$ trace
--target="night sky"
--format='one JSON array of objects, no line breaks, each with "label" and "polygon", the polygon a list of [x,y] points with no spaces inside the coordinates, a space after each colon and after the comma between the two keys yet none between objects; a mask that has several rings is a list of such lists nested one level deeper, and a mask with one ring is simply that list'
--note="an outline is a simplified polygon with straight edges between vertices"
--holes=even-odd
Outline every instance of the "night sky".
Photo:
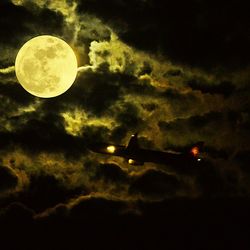
[{"label": "night sky", "polygon": [[[249,249],[250,221],[250,77],[250,14],[245,1],[173,0],[160,1],[146,0],[33,0],[1,0],[0,6],[0,243],[3,249],[139,249]],[[16,55],[24,43],[37,35],[52,35],[63,39],[74,49],[79,67],[76,81],[68,91],[58,97],[46,99],[33,96],[26,92],[17,81],[14,68]],[[137,131],[141,148],[182,151],[197,141],[204,141],[203,162],[199,169],[188,173],[179,171],[170,166],[146,163],[142,166],[130,166],[124,159],[97,154],[88,150],[88,144],[103,142],[126,145],[131,135]]]}]

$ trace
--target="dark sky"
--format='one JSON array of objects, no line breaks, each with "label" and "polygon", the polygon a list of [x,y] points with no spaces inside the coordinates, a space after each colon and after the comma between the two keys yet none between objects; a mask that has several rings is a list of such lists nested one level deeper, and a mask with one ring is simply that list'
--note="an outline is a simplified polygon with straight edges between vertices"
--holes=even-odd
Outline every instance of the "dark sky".
[{"label": "dark sky", "polygon": [[[246,2],[233,0],[224,1],[192,0],[188,1],[118,0],[60,0],[51,1],[33,0],[1,0],[0,6],[0,231],[6,245],[3,249],[118,249],[232,249],[248,249],[249,222],[250,170],[250,84],[250,21]],[[23,89],[16,79],[14,66],[17,53],[25,42],[36,36],[45,34],[61,38],[71,45],[77,55],[79,70],[75,83],[67,92],[57,98],[43,99],[32,96]],[[172,167],[147,163],[142,166],[130,166],[123,159],[99,155],[89,151],[87,145],[94,142],[106,142],[126,144],[134,132],[139,132],[139,142],[142,147],[160,150],[181,150],[198,141],[205,141],[204,160],[201,169],[190,174],[175,171]]]}]

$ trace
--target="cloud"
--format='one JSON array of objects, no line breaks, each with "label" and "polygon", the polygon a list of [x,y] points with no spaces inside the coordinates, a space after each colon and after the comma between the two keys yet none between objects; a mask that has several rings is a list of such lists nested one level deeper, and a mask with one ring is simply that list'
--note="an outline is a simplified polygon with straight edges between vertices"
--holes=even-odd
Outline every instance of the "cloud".
[{"label": "cloud", "polygon": [[[166,142],[171,145],[175,145],[177,141],[179,145],[187,143],[194,143],[198,141],[205,141],[205,145],[218,149],[222,149],[222,148],[233,151],[235,149],[239,147],[239,145],[247,145],[248,138],[249,136],[247,130],[244,129],[244,125],[240,121],[242,116],[238,113],[230,110],[222,112],[210,112],[204,115],[200,115],[191,117],[187,119],[178,119],[172,122],[166,122],[162,121],[158,123],[160,129],[166,132]],[[214,131],[218,131],[215,134]]]},{"label": "cloud", "polygon": [[71,189],[67,189],[67,186],[63,185],[63,183],[54,176],[46,173],[37,173],[30,176],[28,190],[23,190],[23,193],[19,194],[20,199],[26,206],[30,207],[37,212],[56,205],[61,202],[65,202],[68,199],[74,195],[78,194],[85,188],[79,189],[80,188]]},{"label": "cloud", "polygon": [[[26,169],[22,166],[15,164],[16,171],[18,174],[20,179],[23,178],[19,175],[24,171],[25,171],[27,179],[27,183],[19,188],[15,193],[13,192],[1,200],[2,207],[8,207],[9,204],[17,202],[22,204],[37,213],[39,213],[49,208],[56,206],[56,205],[64,202],[68,202],[68,200],[80,195],[89,193],[88,189],[84,183],[85,182],[75,184],[72,180],[74,176],[71,176],[72,179],[66,182],[67,177],[61,172],[60,174],[56,173],[51,173],[48,171],[46,171],[46,163],[44,163],[43,168],[40,168],[38,164],[33,160],[34,167],[33,170],[29,169],[29,166],[26,166]],[[14,189],[17,185],[17,176],[10,175],[9,172],[3,172],[3,167],[1,167],[1,171],[0,175],[1,181],[1,193],[4,194],[4,191]],[[69,172],[68,175],[72,175]],[[61,166],[62,168],[65,166]]]},{"label": "cloud", "polygon": [[18,105],[19,106],[27,106],[32,103],[34,102],[34,97],[32,96],[22,89],[21,85],[16,83],[17,82],[13,82],[10,84],[0,84],[1,97],[6,100],[6,98],[9,102],[9,109],[10,109]]},{"label": "cloud", "polygon": [[193,80],[188,81],[188,85],[194,90],[199,90],[203,93],[218,94],[220,94],[226,97],[227,97],[233,94],[235,90],[235,86],[229,81],[224,81],[218,84],[214,85],[208,84],[203,81],[204,82],[200,82],[198,78]]},{"label": "cloud", "polygon": [[1,69],[0,68],[0,73],[3,74],[7,74],[12,73],[15,69],[15,67],[13,66],[9,66],[9,67]]},{"label": "cloud", "polygon": [[127,173],[122,170],[118,165],[110,163],[107,164],[101,164],[98,166],[97,167],[95,175],[93,178],[94,181],[102,179],[108,183],[116,183],[118,186],[123,183],[128,182],[128,177]]},{"label": "cloud", "polygon": [[28,223],[32,221],[34,215],[34,211],[28,208],[21,203],[15,202],[10,204],[5,208],[6,209],[1,210],[0,220],[4,220],[1,222],[15,223],[19,222],[20,224],[20,220],[22,222]]},{"label": "cloud", "polygon": [[[142,214],[138,215],[131,213],[122,214],[118,213],[127,205],[118,201],[94,197],[80,198],[72,209],[72,215],[77,217],[68,217],[68,213],[65,212],[65,206],[61,205],[55,208],[56,214],[51,212],[44,217],[36,217],[35,223],[30,222],[30,215],[33,214],[20,204],[13,204],[14,211],[18,211],[22,210],[27,216],[23,216],[26,220],[21,222],[26,223],[23,231],[23,224],[10,227],[10,224],[1,230],[3,241],[10,248],[32,248],[43,249],[51,247],[59,249],[66,248],[82,249],[83,246],[92,249],[98,249],[102,247],[111,249],[115,249],[122,244],[123,249],[137,249],[138,246],[148,250],[157,247],[157,249],[176,248],[183,248],[183,243],[180,238],[185,240],[185,246],[200,250],[205,244],[210,248],[216,248],[218,245],[223,248],[236,247],[240,245],[243,249],[247,249],[248,245],[248,233],[247,226],[249,223],[249,203],[243,199],[231,199],[223,200],[219,199],[207,200],[170,200],[162,202],[146,203],[142,202],[138,203],[138,207],[142,210]],[[19,239],[17,242],[12,238]],[[27,241],[27,234],[30,236]],[[222,230],[225,234],[221,234]],[[43,236],[41,241],[41,233]]]},{"label": "cloud", "polygon": [[[106,246],[112,249],[123,242],[126,244],[127,233],[129,233],[129,221],[133,222],[137,225],[138,218],[132,213],[125,212],[128,206],[127,202],[96,195],[98,196],[81,196],[75,199],[70,203],[65,205],[61,204],[35,217],[38,228],[46,228],[43,234],[44,239],[41,245],[46,248],[48,244],[53,245],[57,248],[65,247],[73,247],[74,249],[78,249],[84,246],[95,250],[98,246],[106,247]],[[53,235],[52,239],[49,244],[48,239]],[[67,230],[71,228],[71,233]],[[96,241],[96,237],[98,237],[99,241]],[[84,243],[81,241],[84,237]],[[48,228],[47,225],[51,225]],[[62,225],[64,229],[62,231]],[[52,235],[51,232],[55,232]],[[135,237],[131,234],[133,238]]]},{"label": "cloud", "polygon": [[17,6],[10,3],[2,3],[5,10],[3,14],[2,12],[0,23],[1,31],[1,43],[6,43],[13,46],[16,49],[22,46],[25,40],[29,37],[30,38],[37,35],[37,33],[41,34],[45,34],[58,35],[62,34],[63,21],[62,14],[54,12],[48,9],[29,9],[22,6]]},{"label": "cloud", "polygon": [[[165,1],[160,3],[151,1],[112,1],[104,1],[100,3],[97,1],[82,1],[78,6],[79,13],[89,13],[97,16],[101,18],[117,32],[123,41],[139,49],[164,55],[169,58],[174,62],[202,67],[208,69],[218,66],[229,68],[237,68],[248,65],[248,61],[246,53],[249,40],[245,31],[249,20],[244,3],[239,4],[235,1],[230,2],[222,1],[219,3],[210,3],[206,1],[193,1],[186,3],[179,1]],[[237,23],[234,22],[237,18]]]},{"label": "cloud", "polygon": [[117,111],[117,122],[118,122],[129,129],[130,130],[132,130],[132,128],[135,132],[142,123],[142,118],[140,118],[140,114],[139,111],[136,106],[131,103],[124,103],[118,108],[121,109]]},{"label": "cloud", "polygon": [[249,151],[247,150],[242,149],[238,151],[234,156],[232,160],[242,168],[242,170],[248,174],[250,174],[249,162],[250,162]]},{"label": "cloud", "polygon": [[[155,246],[159,249],[164,249],[169,247],[179,248],[183,246],[183,242],[179,238],[185,239],[185,246],[192,247],[197,250],[205,244],[212,248],[219,245],[224,247],[233,246],[238,246],[239,241],[245,246],[247,243],[247,232],[246,227],[249,222],[248,209],[249,211],[249,205],[245,199],[229,199],[225,200],[217,199],[210,199],[206,200],[202,199],[192,200],[181,199],[167,200],[159,202],[139,202],[133,205],[141,210],[140,215],[129,212],[124,213],[124,209],[133,204],[117,200],[100,197],[79,197],[74,202],[69,205],[60,204],[53,209],[35,217],[36,221],[36,229],[43,232],[43,240],[40,244],[41,248],[45,248],[49,246],[58,247],[64,246],[76,249],[82,248],[83,245],[92,249],[99,249],[100,246],[114,249],[122,243],[124,248],[136,249],[137,246],[145,246],[145,250]],[[222,229],[226,233],[225,240],[221,233]],[[35,243],[40,235],[34,234]],[[228,235],[231,236],[228,243]],[[238,234],[240,228],[242,233]],[[97,236],[99,240],[96,241]]]},{"label": "cloud", "polygon": [[1,194],[2,192],[10,190],[16,188],[18,183],[18,178],[15,172],[11,168],[4,166],[0,166],[0,190]]},{"label": "cloud", "polygon": [[164,199],[164,198],[173,196],[177,193],[180,186],[180,184],[178,180],[175,175],[170,175],[161,171],[150,169],[141,174],[137,176],[134,176],[134,179],[130,187],[129,192],[132,194],[136,194],[153,199]]},{"label": "cloud", "polygon": [[70,157],[74,155],[79,156],[83,154],[86,149],[86,143],[81,138],[72,136],[67,134],[64,129],[63,122],[62,118],[54,114],[47,114],[40,119],[38,118],[32,117],[25,122],[27,123],[22,123],[22,118],[21,121],[18,125],[18,127],[14,127],[12,131],[5,131],[1,132],[1,147],[10,147],[14,144],[20,147],[28,153],[32,154],[42,152],[58,152],[64,153]]},{"label": "cloud", "polygon": [[100,197],[95,197],[87,199],[83,197],[83,199],[80,198],[71,208],[70,213],[73,218],[78,219],[82,219],[86,218],[92,214],[92,219],[94,215],[98,217],[96,219],[100,218],[103,219],[107,216],[116,216],[120,214],[122,210],[126,208],[126,203],[123,202],[118,200],[111,200]]}]

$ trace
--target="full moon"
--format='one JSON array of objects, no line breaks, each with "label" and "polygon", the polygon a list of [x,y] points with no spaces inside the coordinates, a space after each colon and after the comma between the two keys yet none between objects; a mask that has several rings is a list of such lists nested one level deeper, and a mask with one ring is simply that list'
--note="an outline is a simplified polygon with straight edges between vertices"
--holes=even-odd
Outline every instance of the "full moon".
[{"label": "full moon", "polygon": [[15,70],[18,81],[26,91],[35,96],[45,98],[49,98],[58,96],[67,91],[71,86],[75,80],[77,73],[77,60],[73,50],[66,42],[56,37],[47,35],[43,35],[34,38],[28,41],[22,46],[17,55],[15,63]]}]

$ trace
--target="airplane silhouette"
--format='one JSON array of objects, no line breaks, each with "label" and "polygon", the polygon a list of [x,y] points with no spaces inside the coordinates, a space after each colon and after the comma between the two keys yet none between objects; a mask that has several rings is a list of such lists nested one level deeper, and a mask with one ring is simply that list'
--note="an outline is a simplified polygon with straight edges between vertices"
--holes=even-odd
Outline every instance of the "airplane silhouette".
[{"label": "airplane silhouette", "polygon": [[189,149],[182,152],[172,152],[151,150],[140,148],[138,141],[138,133],[132,135],[130,140],[127,146],[119,145],[114,145],[105,143],[93,145],[89,148],[93,151],[99,153],[121,157],[127,160],[128,164],[133,165],[142,165],[146,162],[150,162],[160,164],[169,165],[178,168],[187,168],[198,165],[202,160],[200,156],[200,151],[203,146],[204,142],[198,142],[190,147]]}]

